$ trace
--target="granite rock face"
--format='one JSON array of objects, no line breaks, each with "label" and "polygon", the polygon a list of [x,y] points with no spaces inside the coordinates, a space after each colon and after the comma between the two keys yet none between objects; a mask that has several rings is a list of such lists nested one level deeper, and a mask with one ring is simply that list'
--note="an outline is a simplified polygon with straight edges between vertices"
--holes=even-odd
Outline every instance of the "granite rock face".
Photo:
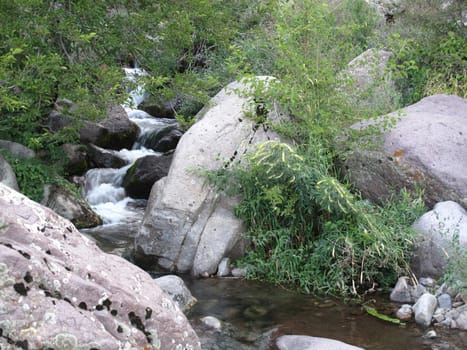
[{"label": "granite rock face", "polygon": [[[429,207],[439,202],[450,200],[458,202],[463,206],[467,206],[467,99],[451,95],[434,95],[425,98],[415,104],[381,118],[377,121],[358,123],[352,127],[363,131],[373,127],[382,129],[381,140],[376,140],[373,148],[363,147],[358,143],[351,147],[350,152],[344,163],[343,169],[349,177],[350,182],[354,184],[364,197],[378,203],[390,197],[393,192],[398,192],[402,187],[412,190],[418,185],[424,189],[424,199]],[[394,128],[384,129],[382,126],[387,118],[397,119]]]},{"label": "granite rock face", "polygon": [[19,189],[16,176],[11,166],[5,158],[0,154],[0,183],[2,183],[12,188],[13,189],[18,191]]},{"label": "granite rock face", "polygon": [[[235,82],[230,84],[213,98],[205,109],[200,112],[197,117],[198,121],[185,133],[178,143],[168,175],[153,186],[141,228],[136,238],[136,245],[141,252],[154,257],[158,264],[165,269],[191,273],[196,276],[214,274],[222,258],[238,253],[244,228],[242,222],[233,214],[233,208],[237,201],[218,192],[210,187],[205,177],[196,174],[196,170],[216,170],[240,161],[244,154],[255,149],[259,143],[272,139],[279,139],[278,135],[259,123],[247,117],[247,113],[254,113],[256,106],[247,83]],[[277,110],[272,110],[265,117],[272,122],[278,122],[282,116]],[[260,80],[268,81],[271,77],[261,77]]]},{"label": "granite rock face", "polygon": [[467,250],[467,211],[457,203],[452,201],[444,201],[436,204],[432,210],[424,214],[414,223],[413,228],[418,234],[418,238],[415,244],[413,256],[412,268],[419,276],[429,276],[435,278],[441,277],[446,271],[447,266],[450,260],[457,258],[457,255]]},{"label": "granite rock face", "polygon": [[71,223],[48,209],[28,199],[14,190],[0,184],[0,347],[4,349],[93,349],[107,350],[126,349],[200,349],[198,338],[181,311],[158,286],[147,273],[119,257],[104,253],[90,240],[81,235]]}]

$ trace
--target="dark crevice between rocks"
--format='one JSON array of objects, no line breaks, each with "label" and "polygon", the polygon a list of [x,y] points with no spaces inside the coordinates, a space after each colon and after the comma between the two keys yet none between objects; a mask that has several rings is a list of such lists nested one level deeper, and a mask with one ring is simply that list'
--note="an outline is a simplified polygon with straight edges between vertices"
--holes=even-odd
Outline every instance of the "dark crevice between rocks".
[{"label": "dark crevice between rocks", "polygon": [[80,302],[78,305],[79,308],[87,311],[87,304],[84,302]]}]

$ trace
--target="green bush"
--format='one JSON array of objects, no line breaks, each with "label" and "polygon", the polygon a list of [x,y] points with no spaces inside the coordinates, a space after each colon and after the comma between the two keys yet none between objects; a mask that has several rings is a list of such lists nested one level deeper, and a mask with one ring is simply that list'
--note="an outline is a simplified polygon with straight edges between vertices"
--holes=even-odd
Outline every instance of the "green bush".
[{"label": "green bush", "polygon": [[248,267],[248,276],[284,285],[297,287],[306,292],[346,295],[358,295],[376,286],[385,288],[394,283],[399,275],[409,273],[410,254],[414,236],[410,226],[424,209],[421,199],[411,197],[405,192],[382,207],[378,207],[361,200],[332,175],[332,161],[321,146],[301,152],[286,144],[272,141],[259,146],[256,152],[248,157],[248,163],[231,170],[223,170],[209,176],[215,183],[229,193],[242,193],[242,199],[236,210],[236,214],[243,219],[248,228],[247,236],[251,243],[251,249],[240,263]]}]

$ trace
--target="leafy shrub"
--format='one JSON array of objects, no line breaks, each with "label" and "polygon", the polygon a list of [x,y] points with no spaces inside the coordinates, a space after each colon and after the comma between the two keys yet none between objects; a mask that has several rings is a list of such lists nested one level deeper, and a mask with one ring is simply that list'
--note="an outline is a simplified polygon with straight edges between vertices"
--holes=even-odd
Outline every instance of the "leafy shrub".
[{"label": "leafy shrub", "polygon": [[248,228],[247,236],[251,242],[251,249],[240,263],[249,267],[249,277],[263,279],[289,286],[293,285],[307,292],[347,295],[357,295],[374,286],[386,287],[395,282],[398,276],[409,272],[408,263],[414,236],[410,226],[424,208],[421,199],[411,198],[406,192],[380,208],[361,200],[332,175],[332,161],[320,146],[302,153],[286,144],[270,141],[258,147],[257,151],[248,157],[248,163],[230,171],[225,169],[211,175],[211,179],[227,192],[242,193],[242,199],[236,210],[236,214],[243,219]]}]

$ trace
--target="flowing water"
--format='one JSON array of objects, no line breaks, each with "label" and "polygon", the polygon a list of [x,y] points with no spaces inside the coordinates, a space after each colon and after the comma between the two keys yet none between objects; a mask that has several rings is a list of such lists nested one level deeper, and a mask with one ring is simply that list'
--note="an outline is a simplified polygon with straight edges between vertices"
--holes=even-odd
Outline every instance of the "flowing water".
[{"label": "flowing water", "polygon": [[[336,339],[367,349],[379,350],[394,349],[400,350],[423,349],[439,350],[444,349],[458,350],[467,349],[467,332],[442,329],[436,329],[438,337],[431,340],[422,336],[428,331],[411,322],[403,327],[377,319],[365,313],[359,305],[331,299],[319,299],[297,293],[263,283],[238,279],[194,279],[184,276],[187,286],[199,301],[187,315],[199,335],[205,350],[274,350],[274,340],[277,336],[285,334],[306,335]],[[133,241],[144,212],[146,202],[127,197],[121,183],[129,166],[138,158],[155,152],[141,146],[149,133],[175,122],[174,121],[155,118],[142,111],[125,106],[131,120],[140,126],[141,133],[132,150],[120,150],[120,156],[128,161],[128,165],[120,169],[92,169],[86,174],[85,197],[104,220],[104,225],[93,229],[83,230],[83,232],[95,238],[99,246],[105,251],[133,260],[134,249]],[[205,316],[213,316],[224,322],[223,331],[219,332],[205,329],[199,320]],[[388,296],[379,296],[373,306],[383,313],[394,314],[398,306],[387,302]],[[132,104],[136,106],[144,99],[144,91],[140,89],[132,93]],[[131,70],[126,74],[144,74],[143,71]]]}]

